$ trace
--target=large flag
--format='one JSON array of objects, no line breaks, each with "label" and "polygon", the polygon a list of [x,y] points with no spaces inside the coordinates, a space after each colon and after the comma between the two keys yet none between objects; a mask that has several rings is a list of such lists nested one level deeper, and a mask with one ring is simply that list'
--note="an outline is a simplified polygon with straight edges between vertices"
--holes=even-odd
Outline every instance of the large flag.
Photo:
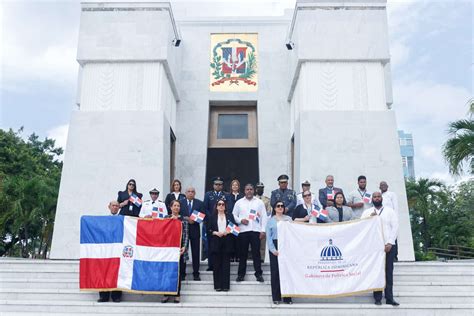
[{"label": "large flag", "polygon": [[278,255],[281,291],[283,297],[332,297],[350,295],[368,291],[381,290],[385,287],[385,256],[381,220],[377,215],[366,219],[337,223],[313,225],[292,223],[283,221],[278,222]]},{"label": "large flag", "polygon": [[159,220],[141,219],[125,216],[82,216],[80,232],[80,290],[123,290],[133,292],[138,292],[158,294],[177,294],[182,223],[178,220]]}]

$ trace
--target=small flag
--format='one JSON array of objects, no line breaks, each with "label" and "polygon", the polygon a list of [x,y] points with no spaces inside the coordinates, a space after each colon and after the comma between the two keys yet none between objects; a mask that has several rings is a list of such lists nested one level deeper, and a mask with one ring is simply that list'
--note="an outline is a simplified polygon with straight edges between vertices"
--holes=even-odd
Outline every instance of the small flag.
[{"label": "small flag", "polygon": [[157,218],[158,216],[158,207],[153,207],[152,210],[152,218]]},{"label": "small flag", "polygon": [[319,210],[319,213],[317,217],[318,218],[324,221],[328,219],[328,211],[324,209],[323,208],[320,212]]},{"label": "small flag", "polygon": [[232,233],[233,235],[238,236],[240,232],[240,228],[238,226],[231,222],[229,222],[226,228],[226,230],[228,233]]},{"label": "small flag", "polygon": [[363,197],[364,204],[365,203],[370,203],[371,201],[371,194],[369,193],[365,193]]},{"label": "small flag", "polygon": [[158,215],[159,220],[160,219],[164,219],[165,218],[167,214],[163,213],[164,212],[159,212]]},{"label": "small flag", "polygon": [[257,216],[257,211],[252,209],[251,208],[249,215],[249,220],[256,220],[256,219],[258,215]]},{"label": "small flag", "polygon": [[194,210],[190,216],[190,219],[198,223],[200,223],[204,220],[205,216],[205,214],[200,212],[196,210]]},{"label": "small flag", "polygon": [[330,190],[332,191],[328,191],[327,194],[327,200],[333,200],[334,198],[334,190]]},{"label": "small flag", "polygon": [[320,207],[317,205],[313,205],[313,208],[310,214],[315,217],[317,218],[319,215]]},{"label": "small flag", "polygon": [[129,198],[129,201],[136,205],[136,206],[140,207],[142,204],[142,199],[138,197],[138,196],[133,193]]}]

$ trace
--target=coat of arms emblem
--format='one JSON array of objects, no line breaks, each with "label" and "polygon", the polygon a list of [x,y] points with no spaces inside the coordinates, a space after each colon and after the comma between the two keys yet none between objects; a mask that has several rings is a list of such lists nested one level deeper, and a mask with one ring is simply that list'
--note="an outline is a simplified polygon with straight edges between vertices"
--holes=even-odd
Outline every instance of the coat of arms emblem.
[{"label": "coat of arms emblem", "polygon": [[[256,34],[226,34],[213,34],[211,38],[211,60],[210,64],[211,70],[211,90],[220,91],[256,91],[257,81],[257,63]],[[221,40],[223,36],[228,38],[224,40]]]}]

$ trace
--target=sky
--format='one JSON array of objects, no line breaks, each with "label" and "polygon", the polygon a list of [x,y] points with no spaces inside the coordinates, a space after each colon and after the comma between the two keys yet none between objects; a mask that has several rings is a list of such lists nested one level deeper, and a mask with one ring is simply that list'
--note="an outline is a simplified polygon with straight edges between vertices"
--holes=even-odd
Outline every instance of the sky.
[{"label": "sky", "polygon": [[[460,179],[450,177],[441,153],[441,147],[447,138],[446,130],[449,122],[466,117],[468,100],[473,97],[473,5],[471,0],[388,0],[388,14],[394,103],[392,107],[396,114],[398,128],[413,134],[415,149],[415,170],[417,177],[437,178],[452,183]],[[1,0],[0,5],[0,58],[1,62],[0,81],[0,128],[16,130],[23,126],[25,136],[34,132],[41,137],[55,138],[57,145],[65,148],[69,121],[71,112],[76,106],[77,77],[78,65],[75,59],[76,55],[80,14],[80,1],[69,1]],[[284,10],[294,8],[294,0],[271,1],[260,0],[255,8],[256,1],[240,0],[242,10],[235,9],[228,11],[236,15],[250,12],[247,7],[252,6],[254,15],[281,15]]]}]

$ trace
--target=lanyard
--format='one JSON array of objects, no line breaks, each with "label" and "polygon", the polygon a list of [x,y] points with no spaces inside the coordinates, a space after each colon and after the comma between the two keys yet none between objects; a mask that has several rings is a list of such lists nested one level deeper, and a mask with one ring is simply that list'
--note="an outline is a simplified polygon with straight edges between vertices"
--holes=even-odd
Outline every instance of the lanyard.
[{"label": "lanyard", "polygon": [[362,191],[362,193],[358,188],[358,191],[361,196],[361,198],[364,198],[364,196],[367,191],[367,190]]},{"label": "lanyard", "polygon": [[382,213],[384,209],[384,208],[383,206],[380,210],[380,213],[379,211],[378,215],[379,217]]}]

